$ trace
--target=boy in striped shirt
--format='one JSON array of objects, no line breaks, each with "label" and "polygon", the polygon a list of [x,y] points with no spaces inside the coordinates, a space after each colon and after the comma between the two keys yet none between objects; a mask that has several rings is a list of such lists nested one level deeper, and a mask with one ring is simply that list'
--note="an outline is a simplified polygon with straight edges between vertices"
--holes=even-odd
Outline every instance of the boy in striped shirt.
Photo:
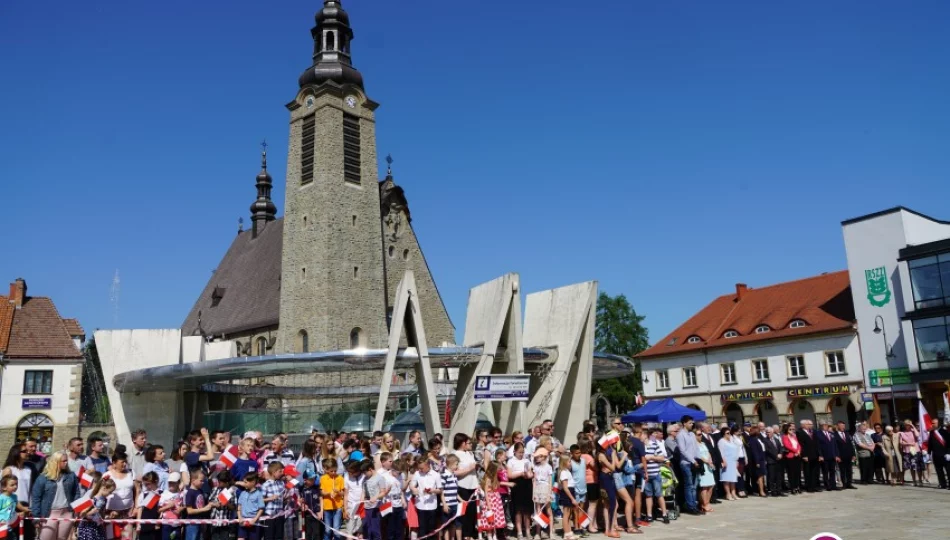
[{"label": "boy in striped shirt", "polygon": [[459,520],[454,519],[458,510],[458,482],[455,472],[458,468],[459,462],[459,458],[453,454],[447,456],[445,460],[445,468],[441,474],[442,486],[442,490],[441,494],[443,515],[443,523],[453,520],[444,527],[442,536],[444,540],[461,540],[461,529]]},{"label": "boy in striped shirt", "polygon": [[663,494],[662,479],[660,473],[660,469],[664,462],[668,462],[664,442],[662,438],[662,429],[654,428],[649,431],[649,438],[645,448],[646,472],[644,492],[646,499],[646,513],[648,522],[653,521],[653,497],[658,499],[663,521],[666,525],[670,522]]}]

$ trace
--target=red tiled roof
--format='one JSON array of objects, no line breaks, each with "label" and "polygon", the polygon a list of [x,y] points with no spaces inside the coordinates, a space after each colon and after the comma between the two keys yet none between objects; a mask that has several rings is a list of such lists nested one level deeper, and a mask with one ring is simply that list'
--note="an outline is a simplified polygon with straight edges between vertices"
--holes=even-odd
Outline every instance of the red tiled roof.
[{"label": "red tiled roof", "polygon": [[0,295],[0,353],[5,353],[8,346],[13,320],[14,309],[15,309],[14,305],[10,302],[9,297]]},{"label": "red tiled roof", "polygon": [[78,319],[72,318],[63,319],[64,324],[68,333],[72,337],[85,337],[85,333],[84,330],[79,323]]},{"label": "red tiled roof", "polygon": [[7,358],[45,358],[52,359],[73,358],[80,359],[83,355],[73,342],[65,322],[60,316],[51,299],[46,297],[26,297],[21,308],[15,310],[6,354]]},{"label": "red tiled roof", "polygon": [[[637,356],[644,359],[678,353],[847,329],[853,327],[854,317],[848,271],[838,271],[808,278],[759,288],[749,288],[741,292],[720,296],[663,339]],[[799,328],[789,328],[790,323],[798,319],[803,320],[807,326]],[[726,338],[722,335],[729,330],[738,331],[739,337]],[[767,332],[757,334],[754,329],[765,324],[771,329]],[[700,338],[699,343],[687,343],[692,335]]]}]

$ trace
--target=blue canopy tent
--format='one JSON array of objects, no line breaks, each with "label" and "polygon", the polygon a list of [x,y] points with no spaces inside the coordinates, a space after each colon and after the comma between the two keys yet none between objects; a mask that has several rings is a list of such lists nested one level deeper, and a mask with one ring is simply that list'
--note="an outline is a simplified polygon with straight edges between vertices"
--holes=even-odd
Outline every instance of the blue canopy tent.
[{"label": "blue canopy tent", "polygon": [[688,415],[694,419],[700,421],[705,420],[707,416],[705,412],[687,407],[681,405],[671,398],[667,398],[660,400],[651,400],[638,409],[625,414],[620,418],[624,424],[633,423],[660,422],[666,423],[680,421],[683,416]]}]

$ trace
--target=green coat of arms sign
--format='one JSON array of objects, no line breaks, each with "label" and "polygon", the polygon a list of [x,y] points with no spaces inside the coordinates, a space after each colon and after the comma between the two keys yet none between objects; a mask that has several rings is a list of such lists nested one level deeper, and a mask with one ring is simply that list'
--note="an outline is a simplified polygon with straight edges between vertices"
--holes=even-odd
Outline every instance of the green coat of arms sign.
[{"label": "green coat of arms sign", "polygon": [[891,294],[885,268],[886,267],[882,266],[877,268],[865,270],[865,273],[868,293],[867,297],[871,305],[877,307],[883,307],[891,300]]}]

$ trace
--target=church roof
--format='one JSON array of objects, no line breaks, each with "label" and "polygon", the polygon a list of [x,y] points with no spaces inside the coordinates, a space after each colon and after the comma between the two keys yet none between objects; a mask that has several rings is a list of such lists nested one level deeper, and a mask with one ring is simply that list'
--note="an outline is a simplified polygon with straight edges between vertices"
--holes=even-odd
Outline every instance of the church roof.
[{"label": "church roof", "polygon": [[231,334],[257,328],[277,325],[279,318],[280,285],[283,230],[283,218],[268,223],[255,239],[250,230],[239,233],[216,269],[182,325],[182,335],[197,335],[199,331],[199,312],[201,329],[207,335]]},{"label": "church roof", "polygon": [[844,270],[759,288],[749,288],[743,284],[737,284],[736,293],[720,296],[656,344],[636,356],[646,360],[666,355],[794,337],[852,329],[855,320],[848,272]]}]

